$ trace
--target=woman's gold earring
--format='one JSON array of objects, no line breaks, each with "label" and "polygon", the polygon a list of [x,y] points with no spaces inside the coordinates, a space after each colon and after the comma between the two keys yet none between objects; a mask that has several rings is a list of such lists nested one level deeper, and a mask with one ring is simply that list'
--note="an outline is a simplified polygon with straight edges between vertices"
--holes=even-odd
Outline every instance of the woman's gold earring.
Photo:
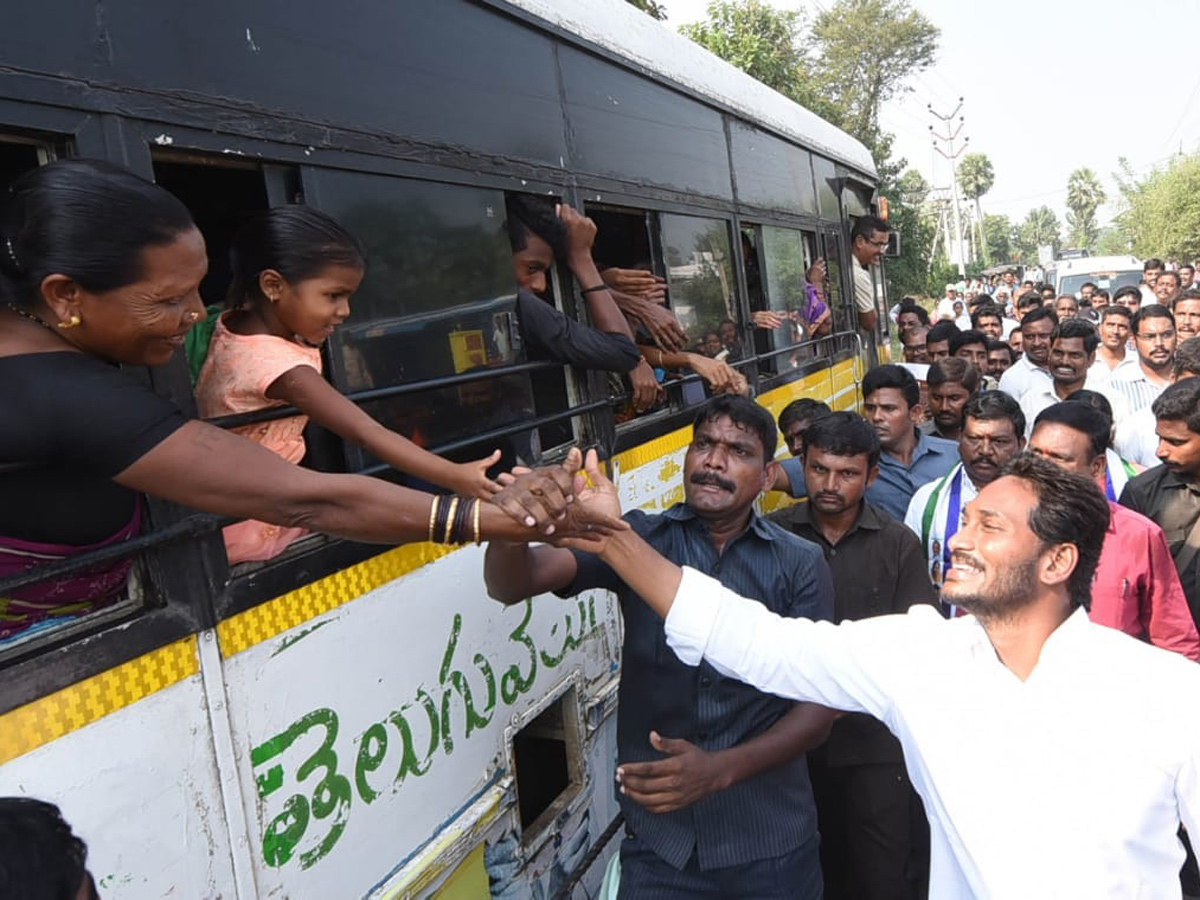
[{"label": "woman's gold earring", "polygon": [[76,314],[72,314],[70,318],[67,321],[58,323],[57,327],[62,330],[66,330],[78,326],[81,322],[80,317]]}]

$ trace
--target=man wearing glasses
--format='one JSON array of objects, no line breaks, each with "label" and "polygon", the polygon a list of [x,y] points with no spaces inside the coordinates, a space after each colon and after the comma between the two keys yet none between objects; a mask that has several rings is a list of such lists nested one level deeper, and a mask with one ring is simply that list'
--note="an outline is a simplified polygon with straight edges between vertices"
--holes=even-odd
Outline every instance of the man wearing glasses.
[{"label": "man wearing glasses", "polygon": [[1139,365],[1119,368],[1112,372],[1107,385],[1127,398],[1132,412],[1148,407],[1172,381],[1172,371],[1177,340],[1174,316],[1167,307],[1157,304],[1145,305],[1132,319],[1131,324]]},{"label": "man wearing glasses", "polygon": [[852,266],[854,276],[855,298],[860,328],[873,333],[877,322],[875,289],[870,267],[878,265],[888,245],[889,225],[877,216],[861,216],[854,225],[851,234],[851,251],[857,264]]}]

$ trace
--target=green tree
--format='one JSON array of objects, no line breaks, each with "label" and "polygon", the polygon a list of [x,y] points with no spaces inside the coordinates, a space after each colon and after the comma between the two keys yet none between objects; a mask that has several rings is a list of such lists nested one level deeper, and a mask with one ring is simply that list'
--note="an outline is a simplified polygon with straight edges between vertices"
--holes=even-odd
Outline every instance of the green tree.
[{"label": "green tree", "polygon": [[964,156],[958,167],[958,179],[961,190],[965,197],[973,202],[975,207],[975,221],[978,228],[982,258],[986,264],[990,260],[989,247],[980,200],[983,195],[989,192],[995,181],[994,168],[989,158],[984,153],[972,153]]},{"label": "green tree", "polygon": [[1069,177],[1066,203],[1067,207],[1067,223],[1070,229],[1070,241],[1073,247],[1091,248],[1098,236],[1097,211],[1107,197],[1095,173],[1089,167],[1074,170]]},{"label": "green tree", "polygon": [[994,261],[1002,263],[1015,262],[1012,237],[1013,231],[1013,225],[1007,216],[989,214],[984,216],[983,223],[983,229],[987,245]]},{"label": "green tree", "polygon": [[714,0],[708,4],[706,21],[682,25],[679,32],[773,89],[795,100],[806,94],[800,84],[804,73],[804,54],[800,44],[801,16],[797,11],[777,10],[761,0]]},{"label": "green tree", "polygon": [[895,299],[908,295],[920,295],[926,293],[928,262],[932,247],[934,227],[927,203],[930,187],[918,171],[909,169],[905,171],[894,185],[883,191],[889,202],[889,223],[900,235],[900,257],[888,261],[885,269],[890,295]]},{"label": "green tree", "polygon": [[1180,259],[1194,259],[1200,246],[1200,152],[1175,157],[1165,169],[1157,169],[1140,181],[1131,180],[1123,194],[1129,207],[1117,218],[1132,243],[1134,253],[1144,258],[1153,256]]},{"label": "green tree", "polygon": [[627,2],[658,20],[663,21],[667,20],[667,13],[665,8],[659,3],[654,0],[627,0]]},{"label": "green tree", "polygon": [[1131,254],[1131,244],[1123,230],[1115,226],[1100,228],[1094,246],[1090,248],[1096,256],[1120,255]]},{"label": "green tree", "polygon": [[1038,260],[1038,247],[1049,244],[1056,252],[1061,243],[1061,227],[1056,215],[1049,207],[1044,205],[1036,209],[1030,210],[1023,222],[1017,227],[1015,249],[1021,261],[1029,265]]}]

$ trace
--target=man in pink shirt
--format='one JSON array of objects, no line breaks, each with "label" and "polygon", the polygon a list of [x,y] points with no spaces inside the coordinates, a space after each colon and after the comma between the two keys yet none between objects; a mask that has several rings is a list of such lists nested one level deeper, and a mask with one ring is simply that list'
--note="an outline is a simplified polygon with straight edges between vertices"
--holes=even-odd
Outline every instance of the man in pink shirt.
[{"label": "man in pink shirt", "polygon": [[[1110,501],[1110,522],[1093,582],[1089,614],[1090,620],[1148,640],[1159,647],[1180,653],[1195,662],[1200,656],[1200,641],[1162,529],[1148,518]],[[1031,452],[1065,469],[1103,482],[1110,423],[1105,416],[1083,403],[1060,402],[1039,413],[1028,445]]]}]

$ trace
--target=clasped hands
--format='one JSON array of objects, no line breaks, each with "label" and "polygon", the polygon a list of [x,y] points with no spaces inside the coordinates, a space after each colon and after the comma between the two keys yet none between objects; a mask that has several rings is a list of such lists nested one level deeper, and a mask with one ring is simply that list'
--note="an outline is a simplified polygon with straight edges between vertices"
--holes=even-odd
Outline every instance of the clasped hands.
[{"label": "clasped hands", "polygon": [[502,487],[491,501],[516,520],[538,531],[544,539],[553,544],[601,554],[614,533],[628,530],[629,526],[621,519],[621,510],[616,488],[600,468],[596,450],[589,450],[585,457],[578,448],[572,448],[562,464],[530,469],[519,467],[497,478]]}]

